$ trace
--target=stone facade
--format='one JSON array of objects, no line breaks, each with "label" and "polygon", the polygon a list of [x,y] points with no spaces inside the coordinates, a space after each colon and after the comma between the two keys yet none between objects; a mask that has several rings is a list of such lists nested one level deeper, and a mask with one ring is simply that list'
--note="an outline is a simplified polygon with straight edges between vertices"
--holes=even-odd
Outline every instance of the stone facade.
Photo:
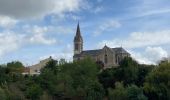
[{"label": "stone facade", "polygon": [[29,74],[32,75],[39,75],[42,68],[44,68],[47,63],[51,60],[52,60],[52,57],[50,57],[48,58],[43,60],[39,62],[39,63],[28,67],[29,69]]},{"label": "stone facade", "polygon": [[119,63],[126,57],[130,57],[130,55],[126,50],[121,47],[117,48],[111,48],[105,45],[102,49],[92,50],[85,50],[84,52],[83,47],[83,39],[81,35],[79,24],[78,23],[77,28],[76,35],[74,39],[74,53],[73,60],[76,61],[81,60],[87,57],[89,57],[93,59],[94,61],[98,62],[102,62],[103,66],[104,64],[104,69],[109,68],[111,68],[119,66]]}]

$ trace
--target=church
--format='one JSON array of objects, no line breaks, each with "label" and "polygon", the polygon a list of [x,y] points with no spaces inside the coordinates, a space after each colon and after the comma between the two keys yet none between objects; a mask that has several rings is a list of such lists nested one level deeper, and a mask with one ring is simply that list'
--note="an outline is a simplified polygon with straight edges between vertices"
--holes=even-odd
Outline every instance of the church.
[{"label": "church", "polygon": [[83,36],[82,38],[79,24],[78,22],[76,34],[74,38],[74,52],[73,61],[76,61],[81,60],[87,57],[89,57],[93,59],[93,60],[97,62],[101,62],[104,68],[102,69],[111,68],[118,67],[120,62],[126,57],[130,57],[130,55],[126,50],[121,47],[113,48],[111,48],[105,45],[102,49],[90,50],[83,50]]}]

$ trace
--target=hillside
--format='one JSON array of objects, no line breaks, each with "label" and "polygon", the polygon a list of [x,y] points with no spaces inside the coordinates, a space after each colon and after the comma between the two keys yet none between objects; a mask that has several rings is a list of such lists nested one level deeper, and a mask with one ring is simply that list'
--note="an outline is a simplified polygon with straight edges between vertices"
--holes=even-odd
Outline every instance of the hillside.
[{"label": "hillside", "polygon": [[139,64],[131,58],[125,58],[120,64],[119,68],[114,68],[102,70],[100,65],[93,62],[93,60],[87,58],[78,62],[69,63],[57,64],[55,60],[49,61],[45,67],[41,71],[40,75],[33,76],[25,75],[21,75],[21,72],[17,70],[11,70],[11,66],[13,66],[18,63],[9,64],[0,67],[0,96],[1,100],[126,100],[170,100],[170,85],[169,87],[170,79],[170,63],[166,62],[163,62],[156,66],[152,65],[143,65]]}]

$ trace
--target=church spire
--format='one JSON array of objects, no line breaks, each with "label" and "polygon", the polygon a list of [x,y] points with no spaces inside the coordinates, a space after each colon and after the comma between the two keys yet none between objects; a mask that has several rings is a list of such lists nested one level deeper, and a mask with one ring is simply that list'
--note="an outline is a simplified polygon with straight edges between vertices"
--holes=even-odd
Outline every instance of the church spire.
[{"label": "church spire", "polygon": [[79,24],[79,21],[77,25],[76,36],[74,38],[74,54],[80,54],[82,52],[83,48],[83,38],[82,38]]},{"label": "church spire", "polygon": [[76,33],[76,35],[74,39],[74,41],[83,41],[81,34],[79,23],[79,21],[78,21]]},{"label": "church spire", "polygon": [[80,27],[79,24],[79,20],[77,26],[76,36],[80,37],[81,35]]}]

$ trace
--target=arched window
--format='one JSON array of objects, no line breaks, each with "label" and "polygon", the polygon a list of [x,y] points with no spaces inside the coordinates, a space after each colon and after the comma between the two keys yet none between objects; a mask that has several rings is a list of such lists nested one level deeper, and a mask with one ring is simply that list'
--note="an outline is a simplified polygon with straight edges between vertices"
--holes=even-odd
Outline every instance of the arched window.
[{"label": "arched window", "polygon": [[109,63],[108,62],[108,58],[106,53],[105,55],[105,64]]},{"label": "arched window", "polygon": [[78,44],[75,44],[75,50],[78,50]]},{"label": "arched window", "polygon": [[116,62],[118,65],[118,56],[116,54]]},{"label": "arched window", "polygon": [[120,64],[121,60],[121,57],[119,55],[117,58],[117,64]]}]

